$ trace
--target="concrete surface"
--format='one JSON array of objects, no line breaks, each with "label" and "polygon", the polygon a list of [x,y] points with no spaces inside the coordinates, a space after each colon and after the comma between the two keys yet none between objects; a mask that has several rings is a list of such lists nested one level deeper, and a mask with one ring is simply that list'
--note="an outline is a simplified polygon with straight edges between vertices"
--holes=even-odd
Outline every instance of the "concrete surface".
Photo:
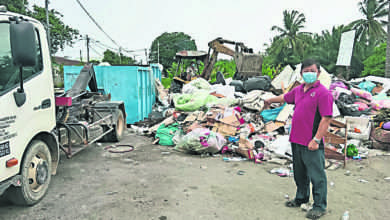
[{"label": "concrete surface", "polygon": [[[250,162],[223,162],[221,156],[204,158],[193,155],[187,155],[173,151],[168,147],[152,145],[148,138],[128,134],[122,142],[136,146],[136,151],[123,154],[114,154],[104,151],[105,144],[92,146],[69,160],[62,157],[57,175],[52,178],[52,184],[46,197],[38,204],[32,207],[20,207],[11,205],[4,201],[0,201],[0,220],[7,219],[29,220],[52,219],[154,219],[158,220],[227,219],[304,219],[305,213],[297,208],[288,208],[284,206],[286,193],[293,199],[295,191],[293,178],[282,178],[267,172],[279,165],[269,163],[257,164]],[[389,157],[381,156],[362,161],[349,161],[346,170],[341,168],[334,171],[328,171],[328,214],[321,219],[340,219],[346,209],[350,214],[350,219],[390,219],[390,183],[383,179],[390,176]],[[368,183],[359,182],[358,179],[367,179]],[[350,175],[346,176],[345,171],[350,169]],[[238,171],[244,171],[242,175],[237,175]]]}]

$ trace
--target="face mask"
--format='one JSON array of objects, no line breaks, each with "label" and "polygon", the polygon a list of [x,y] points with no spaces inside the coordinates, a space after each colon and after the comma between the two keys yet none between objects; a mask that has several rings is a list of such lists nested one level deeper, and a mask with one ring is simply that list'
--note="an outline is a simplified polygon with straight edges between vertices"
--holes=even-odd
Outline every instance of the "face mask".
[{"label": "face mask", "polygon": [[310,84],[315,82],[317,79],[317,73],[313,72],[306,72],[302,74],[303,79],[305,82]]}]

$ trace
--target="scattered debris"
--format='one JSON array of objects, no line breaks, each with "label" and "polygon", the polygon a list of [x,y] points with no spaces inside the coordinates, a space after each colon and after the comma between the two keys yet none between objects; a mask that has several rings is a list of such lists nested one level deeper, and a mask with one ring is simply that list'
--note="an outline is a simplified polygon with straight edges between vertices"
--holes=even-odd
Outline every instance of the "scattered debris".
[{"label": "scattered debris", "polygon": [[[300,65],[293,69],[288,66],[272,81],[267,77],[224,79],[222,74],[218,73],[217,82],[212,84],[201,78],[184,79],[178,78],[172,82],[177,84],[177,88],[168,91],[164,89],[157,78],[155,82],[158,102],[155,104],[152,117],[131,128],[137,134],[150,136],[155,138],[154,144],[173,146],[175,150],[191,154],[198,154],[202,156],[213,156],[220,153],[224,155],[223,162],[251,161],[257,164],[266,163],[273,163],[283,167],[274,169],[270,172],[283,176],[293,176],[292,168],[283,168],[292,162],[292,154],[289,139],[294,105],[282,104],[272,104],[269,109],[264,103],[266,99],[280,95],[289,91],[303,83],[300,73]],[[390,87],[382,86],[386,79],[367,77],[349,82],[333,77],[321,68],[320,82],[331,90],[334,100],[334,119],[331,124],[328,134],[324,137],[325,145],[326,169],[335,170],[345,164],[344,152],[351,159],[359,161],[377,155],[387,155],[383,150],[390,150],[390,104],[390,98],[387,93]],[[169,155],[171,152],[161,152],[162,155]],[[351,176],[350,171],[346,171],[345,176]]]},{"label": "scattered debris", "polygon": [[241,170],[240,169],[237,173],[237,175],[244,175],[245,173],[245,171]]},{"label": "scattered debris", "polygon": [[118,144],[116,145],[111,145],[104,148],[104,150],[106,150],[111,153],[125,153],[130,152],[134,150],[134,147],[132,145]]},{"label": "scattered debris", "polygon": [[359,182],[364,183],[368,183],[368,181],[363,179],[358,179]]},{"label": "scattered debris", "polygon": [[303,205],[302,203],[300,207],[301,209],[301,210],[306,212],[310,211],[313,207],[313,205],[309,203],[303,203]]}]

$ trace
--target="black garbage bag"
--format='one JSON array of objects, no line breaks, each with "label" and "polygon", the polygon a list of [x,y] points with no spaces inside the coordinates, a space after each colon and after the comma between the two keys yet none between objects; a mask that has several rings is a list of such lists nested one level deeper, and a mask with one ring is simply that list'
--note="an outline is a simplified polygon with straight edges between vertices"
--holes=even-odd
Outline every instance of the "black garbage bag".
[{"label": "black garbage bag", "polygon": [[183,83],[177,80],[173,79],[171,83],[171,85],[169,91],[171,93],[180,93],[182,92],[183,84]]},{"label": "black garbage bag", "polygon": [[237,92],[246,93],[245,91],[243,82],[239,80],[232,80],[232,83],[231,81],[230,86],[234,86],[235,87],[235,91]]},{"label": "black garbage bag", "polygon": [[216,80],[215,84],[219,84],[226,85],[226,83],[225,79],[223,75],[219,70],[216,74]]},{"label": "black garbage bag", "polygon": [[345,116],[360,116],[364,114],[368,115],[370,113],[371,109],[371,108],[368,109],[363,111],[359,111],[358,106],[353,104],[347,104],[342,102],[338,100],[336,100],[336,104],[339,109],[341,114]]},{"label": "black garbage bag", "polygon": [[247,79],[249,80],[244,81],[243,86],[244,84],[244,90],[245,88],[246,92],[249,92],[253,90],[258,90],[269,91],[271,88],[272,87],[271,82],[271,78],[268,76],[256,76],[258,77],[254,77]]},{"label": "black garbage bag", "polygon": [[336,101],[346,104],[351,104],[355,103],[356,99],[356,97],[352,94],[353,95],[349,95],[345,93],[341,93]]}]

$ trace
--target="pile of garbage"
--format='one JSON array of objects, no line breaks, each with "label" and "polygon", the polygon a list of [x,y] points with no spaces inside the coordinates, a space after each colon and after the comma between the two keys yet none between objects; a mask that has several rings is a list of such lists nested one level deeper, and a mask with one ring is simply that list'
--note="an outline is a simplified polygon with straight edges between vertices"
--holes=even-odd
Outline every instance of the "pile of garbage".
[{"label": "pile of garbage", "polygon": [[[272,104],[270,109],[265,109],[264,100],[290,91],[303,82],[299,72],[299,66],[294,70],[288,66],[276,77],[272,81],[268,76],[254,77],[243,81],[239,80],[225,79],[219,75],[217,83],[213,85],[200,77],[186,84],[175,84],[175,90],[170,92],[163,87],[158,79],[156,79],[157,101],[153,111],[146,120],[131,126],[139,134],[155,137],[155,144],[167,146],[173,146],[176,150],[192,154],[224,154],[224,161],[230,161],[251,160],[258,164],[267,161],[285,165],[291,162],[292,154],[289,139],[289,133],[294,106],[287,104]],[[333,77],[321,68],[320,82],[331,90],[334,97],[334,118],[341,124],[348,124],[343,128],[331,127],[329,132],[333,135],[338,135],[347,139],[346,144],[327,144],[326,148],[343,155],[344,149],[347,148],[347,156],[354,160],[368,157],[370,148],[376,148],[384,150],[390,150],[390,98],[388,93],[390,89],[388,79],[359,79],[349,82]]]}]

